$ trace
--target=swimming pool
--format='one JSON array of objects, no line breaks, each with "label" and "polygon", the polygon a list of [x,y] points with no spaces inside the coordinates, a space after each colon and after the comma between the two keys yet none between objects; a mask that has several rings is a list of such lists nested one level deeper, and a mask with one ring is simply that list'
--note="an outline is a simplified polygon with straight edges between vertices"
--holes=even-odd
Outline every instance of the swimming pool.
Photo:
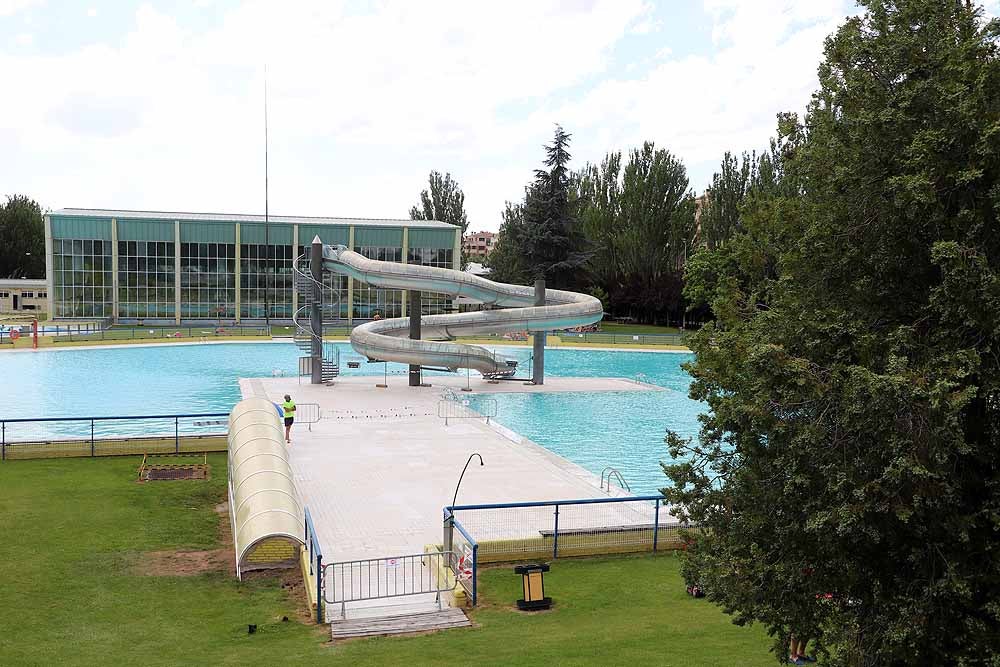
[{"label": "swimming pool", "polygon": [[[0,354],[0,378],[4,379],[7,399],[0,410],[0,418],[20,418],[226,412],[240,399],[238,378],[269,376],[275,371],[294,376],[300,351],[291,344],[231,344],[99,348]],[[667,427],[686,435],[696,435],[701,404],[686,397],[690,378],[680,367],[692,355],[646,352],[557,349],[546,350],[546,373],[553,376],[645,377],[645,381],[666,388],[661,392],[555,393],[543,394],[493,394],[499,409],[498,422],[597,474],[607,465],[619,467],[634,492],[653,493],[664,483],[658,462],[668,456],[663,441]],[[344,342],[340,347],[345,375],[377,375],[383,373],[383,364],[367,364]],[[528,363],[530,348],[503,348],[502,353]],[[97,434],[128,433],[126,425],[99,427]],[[82,435],[66,426],[53,430],[60,435]],[[405,365],[389,363],[388,372],[404,373]],[[347,360],[362,361],[359,369],[346,369]]]}]

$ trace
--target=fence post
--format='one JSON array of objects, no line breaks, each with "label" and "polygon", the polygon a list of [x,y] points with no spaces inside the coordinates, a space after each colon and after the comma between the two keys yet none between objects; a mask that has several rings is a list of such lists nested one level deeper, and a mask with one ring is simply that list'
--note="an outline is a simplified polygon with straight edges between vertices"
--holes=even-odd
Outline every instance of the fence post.
[{"label": "fence post", "polygon": [[2,435],[0,435],[0,450],[2,450],[2,454],[0,456],[2,456],[2,460],[6,460],[6,451],[5,430],[6,422],[0,422],[0,429],[2,429]]},{"label": "fence post", "polygon": [[454,522],[455,518],[453,510],[445,510],[448,514],[445,520],[443,530],[443,549],[446,553],[452,551],[453,543]]},{"label": "fence post", "polygon": [[322,595],[322,586],[323,574],[322,555],[317,553],[316,560],[316,580],[317,584],[316,595],[317,604],[316,617],[318,625],[324,623],[324,601]]},{"label": "fence post", "polygon": [[557,558],[558,550],[558,536],[559,514],[559,507],[558,503],[555,507],[555,512],[553,542],[553,559]]},{"label": "fence post", "polygon": [[657,551],[658,541],[658,525],[660,504],[660,500],[658,498],[655,502],[654,527],[653,538],[653,547],[652,549],[654,553]]},{"label": "fence post", "polygon": [[95,452],[94,429],[94,420],[92,417],[90,421],[91,431],[90,443],[91,447],[91,457],[95,457]]},{"label": "fence post", "polygon": [[479,546],[477,542],[473,546],[472,586],[472,605],[476,607],[478,599],[478,589],[477,585],[478,575],[478,550]]},{"label": "fence post", "polygon": [[175,415],[175,453],[179,453],[179,419]]}]

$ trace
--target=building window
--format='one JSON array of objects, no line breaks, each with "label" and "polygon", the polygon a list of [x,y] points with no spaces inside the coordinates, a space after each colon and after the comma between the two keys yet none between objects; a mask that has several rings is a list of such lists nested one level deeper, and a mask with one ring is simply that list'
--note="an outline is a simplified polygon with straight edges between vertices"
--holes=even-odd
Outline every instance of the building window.
[{"label": "building window", "polygon": [[10,295],[9,292],[4,291],[0,291],[0,298],[9,298]]},{"label": "building window", "polygon": [[292,314],[292,247],[287,245],[241,244],[240,251],[240,315],[244,318],[265,318],[266,310],[269,317],[290,318]]},{"label": "building window", "polygon": [[91,317],[112,317],[112,248],[110,242],[98,239],[53,239],[53,283],[54,317],[74,318]]},{"label": "building window", "polygon": [[34,292],[32,291],[22,291],[22,295],[21,293],[22,298],[34,298]]},{"label": "building window", "polygon": [[[381,288],[356,281],[354,285],[352,310],[354,318],[370,319],[377,315],[383,318],[402,317],[402,309],[403,294],[401,290]],[[355,251],[370,259],[393,262],[402,262],[402,248],[398,247],[368,246],[356,246]]]},{"label": "building window", "polygon": [[192,318],[221,319],[235,317],[235,244],[219,243],[195,243],[181,243],[181,318]]},{"label": "building window", "polygon": [[47,292],[43,291],[41,291],[37,293],[36,298],[43,299],[43,298],[47,298]]},{"label": "building window", "polygon": [[[449,269],[453,268],[454,251],[450,248],[445,249],[439,248],[410,248],[408,252],[408,263]],[[451,296],[429,293],[422,293],[422,314],[438,314],[452,311],[452,300]]]},{"label": "building window", "polygon": [[118,241],[118,316],[122,318],[173,318],[175,314],[175,245],[173,241]]}]

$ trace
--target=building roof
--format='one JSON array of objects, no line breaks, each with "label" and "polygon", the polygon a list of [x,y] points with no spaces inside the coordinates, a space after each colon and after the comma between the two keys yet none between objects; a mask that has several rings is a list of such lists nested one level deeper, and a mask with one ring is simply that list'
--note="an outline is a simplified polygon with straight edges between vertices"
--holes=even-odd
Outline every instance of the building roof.
[{"label": "building roof", "polygon": [[0,288],[44,288],[48,285],[46,279],[0,279]]},{"label": "building roof", "polygon": [[[189,222],[214,222],[265,223],[265,215],[255,214],[149,211],[73,208],[64,208],[52,212],[51,215],[70,217],[103,217],[121,219],[170,220]],[[278,224],[351,225],[355,226],[424,228],[445,229],[455,229],[455,226],[443,222],[431,220],[386,219],[271,215],[268,215],[268,222]]]}]

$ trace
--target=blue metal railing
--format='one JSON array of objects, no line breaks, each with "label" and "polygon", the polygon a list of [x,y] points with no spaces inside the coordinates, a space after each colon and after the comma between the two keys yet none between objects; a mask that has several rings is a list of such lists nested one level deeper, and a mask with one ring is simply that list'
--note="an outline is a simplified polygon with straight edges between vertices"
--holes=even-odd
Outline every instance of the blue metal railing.
[{"label": "blue metal railing", "polygon": [[308,547],[309,575],[315,574],[316,582],[316,620],[319,624],[323,623],[324,615],[323,582],[323,554],[308,507],[304,511],[305,522],[304,520],[305,540]]},{"label": "blue metal railing", "polygon": [[[229,412],[225,413],[200,413],[168,414],[133,416],[79,417],[22,418],[10,418],[0,419],[0,460],[7,460],[7,448],[23,443],[49,442],[50,436],[34,436],[27,440],[8,441],[8,425],[23,424],[65,423],[74,422],[89,424],[89,438],[72,436],[71,440],[89,442],[91,456],[95,456],[95,443],[103,438],[95,436],[95,424],[109,422],[121,423],[160,420],[173,420],[173,432],[175,452],[180,452],[180,419],[228,418]],[[101,435],[107,438],[138,437],[140,433],[110,433]],[[49,444],[59,445],[58,441]],[[148,431],[141,435],[150,435]]]},{"label": "blue metal railing", "polygon": [[[635,532],[652,530],[651,548],[654,553],[658,551],[661,526],[661,506],[665,500],[659,495],[641,495],[624,497],[501,503],[473,504],[450,506],[444,508],[446,523],[450,520],[471,543],[475,544],[478,552],[478,543],[458,521],[454,513],[461,511],[473,512],[478,511],[554,507],[551,530],[542,531],[545,536],[552,536],[552,559],[559,558],[559,537],[582,532],[598,534],[631,531]],[[560,509],[569,506],[594,505],[610,505],[620,503],[653,503],[651,524],[646,522],[620,526],[597,526],[590,528],[560,528]]]},{"label": "blue metal railing", "polygon": [[[478,553],[479,547],[478,543],[457,519],[450,508],[444,508],[445,520],[445,541],[443,548],[445,552],[453,553],[453,533],[449,529],[458,531],[471,547],[472,553],[471,580],[469,593],[473,607],[477,605],[478,599]],[[459,570],[458,563],[450,563],[458,578],[461,574]]]}]

